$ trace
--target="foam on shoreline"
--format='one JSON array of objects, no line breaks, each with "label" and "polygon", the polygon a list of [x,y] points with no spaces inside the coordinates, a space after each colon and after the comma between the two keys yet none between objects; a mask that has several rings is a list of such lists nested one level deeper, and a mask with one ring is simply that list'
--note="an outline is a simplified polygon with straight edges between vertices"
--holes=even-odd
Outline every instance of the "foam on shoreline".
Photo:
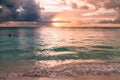
[{"label": "foam on shoreline", "polygon": [[41,77],[57,78],[71,77],[75,77],[87,75],[92,75],[97,76],[95,75],[103,76],[107,76],[120,75],[120,63],[72,63],[68,64],[65,64],[52,67],[46,68],[38,67],[34,67],[29,69],[23,70],[19,72],[14,72],[8,73],[0,72],[0,77],[8,78],[9,77],[32,77],[30,78],[35,77],[39,77],[43,78]]}]

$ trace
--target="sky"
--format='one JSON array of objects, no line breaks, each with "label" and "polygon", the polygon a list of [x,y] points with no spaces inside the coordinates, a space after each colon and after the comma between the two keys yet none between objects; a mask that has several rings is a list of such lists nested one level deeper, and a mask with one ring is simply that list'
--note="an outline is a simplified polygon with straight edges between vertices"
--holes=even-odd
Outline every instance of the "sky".
[{"label": "sky", "polygon": [[[73,24],[79,24],[77,25],[83,24],[87,24],[92,23],[97,24],[95,23],[108,24],[108,23],[115,24],[120,24],[120,0],[4,0],[0,0],[0,21],[7,20],[24,21],[39,21],[43,20],[58,21],[69,21]],[[65,25],[64,22],[63,25]],[[59,24],[54,24],[57,25]]]}]

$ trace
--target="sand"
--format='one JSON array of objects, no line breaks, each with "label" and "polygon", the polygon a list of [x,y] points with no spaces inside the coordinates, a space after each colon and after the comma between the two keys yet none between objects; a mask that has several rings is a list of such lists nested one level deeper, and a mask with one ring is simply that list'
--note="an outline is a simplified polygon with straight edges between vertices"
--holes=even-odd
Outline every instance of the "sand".
[{"label": "sand", "polygon": [[46,68],[42,67],[38,66],[40,67],[34,67],[26,70],[22,69],[24,70],[18,72],[14,72],[8,73],[0,72],[0,80],[115,80],[113,79],[118,80],[120,80],[120,63],[71,63],[69,64],[65,64],[52,67]]},{"label": "sand", "polygon": [[73,77],[59,78],[46,78],[48,77],[44,78],[46,77],[42,78],[34,77],[35,78],[29,77],[18,77],[6,79],[0,79],[1,80],[120,80],[120,76],[119,75],[113,76],[98,76],[88,75],[90,76],[85,76]]},{"label": "sand", "polygon": [[41,67],[31,69],[24,72],[23,75],[23,76],[32,77],[54,77],[52,78],[61,77],[75,77],[83,75],[96,75],[109,76],[116,75],[120,75],[120,63],[79,63],[73,64],[75,63],[71,64],[73,63],[69,64],[65,64],[53,67],[47,68],[39,68]]}]

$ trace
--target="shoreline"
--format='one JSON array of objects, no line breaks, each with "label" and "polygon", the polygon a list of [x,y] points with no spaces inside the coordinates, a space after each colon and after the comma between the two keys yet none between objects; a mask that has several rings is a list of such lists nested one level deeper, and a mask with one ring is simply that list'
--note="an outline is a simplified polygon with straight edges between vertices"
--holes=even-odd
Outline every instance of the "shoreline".
[{"label": "shoreline", "polygon": [[39,68],[35,68],[28,70],[24,73],[23,72],[23,76],[30,77],[54,77],[52,78],[57,77],[74,77],[86,75],[94,75],[109,76],[116,75],[120,75],[120,63],[74,63],[76,64],[71,63],[69,64],[65,64],[49,68],[44,68],[46,69],[42,68],[38,67]]},{"label": "shoreline", "polygon": [[113,79],[118,80],[120,80],[120,75],[112,76],[95,76],[91,75],[87,76],[89,75],[86,75],[77,77],[72,77],[58,78],[52,78],[44,77],[40,78],[36,77],[37,78],[27,77],[18,77],[6,79],[4,78],[5,79],[0,79],[1,80],[115,80]]},{"label": "shoreline", "polygon": [[91,77],[92,76],[96,77],[97,76],[104,77],[108,78],[106,76],[110,77],[111,76],[116,77],[114,76],[118,76],[120,80],[120,63],[77,63],[73,64],[75,63],[71,63],[69,64],[65,64],[53,67],[47,68],[43,68],[39,66],[40,67],[34,67],[29,69],[23,70],[19,72],[3,73],[3,75],[1,71],[0,74],[0,76],[1,80],[3,79],[12,80],[17,80],[13,78],[24,78],[22,79],[19,80],[26,80],[25,78],[30,78],[28,79],[27,80],[31,80],[29,79],[34,80],[34,79],[37,80],[35,79],[40,78],[40,80],[64,80],[64,77],[65,79],[66,80],[67,80],[66,78],[68,78],[68,80],[70,80],[75,80],[70,78],[75,78],[75,77],[79,78],[81,76],[87,76],[85,77],[86,79],[84,80],[90,80],[86,78],[89,76]]}]

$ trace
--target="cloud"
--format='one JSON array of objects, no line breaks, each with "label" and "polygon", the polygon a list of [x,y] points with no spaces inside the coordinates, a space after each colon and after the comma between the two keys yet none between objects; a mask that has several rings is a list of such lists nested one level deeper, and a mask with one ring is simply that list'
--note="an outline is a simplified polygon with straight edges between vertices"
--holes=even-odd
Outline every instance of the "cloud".
[{"label": "cloud", "polygon": [[96,8],[97,11],[96,11],[99,15],[99,12],[101,8],[105,8],[106,11],[102,11],[105,12],[110,11],[110,9],[113,10],[114,9],[116,11],[117,15],[115,19],[113,20],[109,20],[105,21],[105,20],[102,22],[107,22],[108,24],[108,22],[112,23],[110,22],[115,23],[120,23],[120,0],[98,0],[100,1],[96,0],[86,0],[88,3],[93,4]]},{"label": "cloud", "polygon": [[[2,10],[0,14],[0,18],[3,20],[9,20],[24,21],[34,21],[40,18],[40,9],[39,5],[35,3],[35,0],[0,0],[1,2],[1,4],[0,4],[2,8],[0,9]],[[3,16],[5,17],[2,17]]]},{"label": "cloud", "polygon": [[105,8],[108,9],[113,9],[117,11],[118,15],[117,15],[115,20],[112,22],[119,23],[120,23],[120,0],[109,0],[109,1],[105,3]]},{"label": "cloud", "polygon": [[[70,12],[69,11],[71,12],[66,14],[74,13],[73,14],[75,15],[71,15],[67,18],[73,19],[73,17],[77,16],[77,18],[84,19],[84,18],[86,19],[88,18],[92,20],[95,16],[95,18],[98,22],[100,20],[98,19],[102,20],[103,17],[103,21],[100,21],[101,22],[120,23],[120,0],[0,0],[0,20],[8,20],[25,21],[32,21],[41,20],[41,16],[42,17],[44,18],[42,19],[53,18],[54,15],[55,17],[57,13],[66,11]],[[44,10],[42,11],[40,7],[44,7]],[[117,13],[117,17],[116,15],[115,13]],[[40,13],[42,12],[43,12],[44,13]],[[106,22],[105,20],[106,18]],[[75,8],[72,8],[73,7]],[[77,14],[79,15],[76,15]],[[116,19],[113,19],[114,18]]]},{"label": "cloud", "polygon": [[32,21],[34,21],[40,18],[40,9],[39,5],[36,4],[34,0],[22,0],[23,3],[20,5],[19,10],[20,11],[18,15],[19,15],[19,20]]},{"label": "cloud", "polygon": [[5,5],[1,4],[3,5],[0,5],[1,6],[0,11],[0,21],[6,20],[10,19],[11,12],[9,8],[8,9]]}]

